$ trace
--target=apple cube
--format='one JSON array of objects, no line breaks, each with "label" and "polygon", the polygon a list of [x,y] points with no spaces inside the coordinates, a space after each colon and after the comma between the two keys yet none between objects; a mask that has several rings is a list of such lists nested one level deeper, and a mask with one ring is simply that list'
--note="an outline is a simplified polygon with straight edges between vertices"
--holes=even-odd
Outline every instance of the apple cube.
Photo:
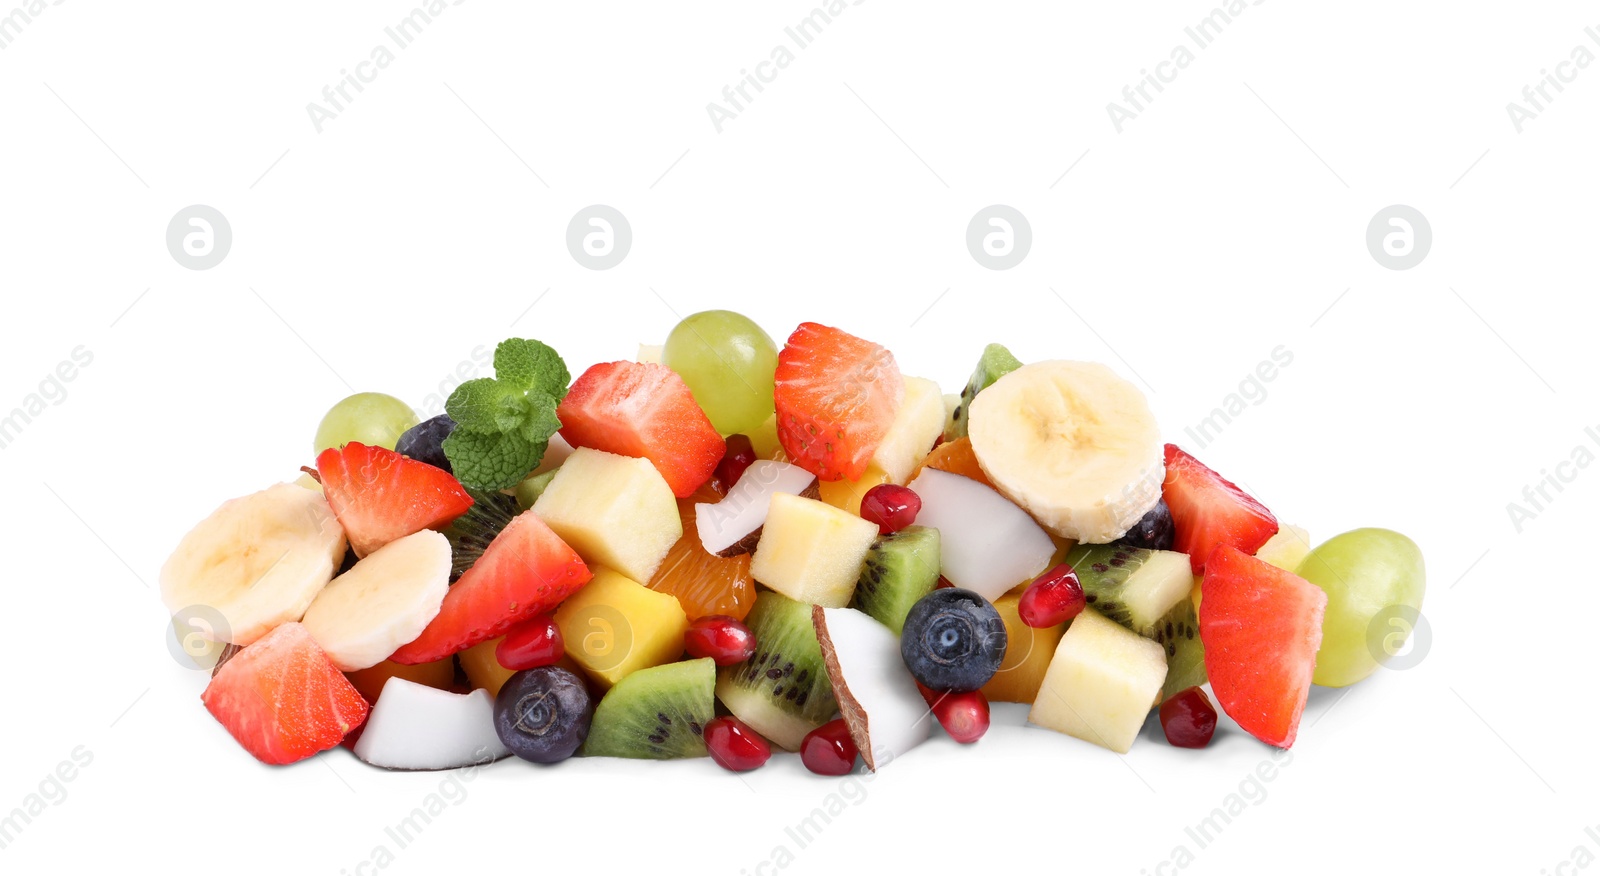
[{"label": "apple cube", "polygon": [[683,652],[688,620],[679,600],[671,594],[652,590],[610,569],[596,568],[592,580],[563,603],[554,616],[566,647],[566,654],[600,685],[609,688],[634,671],[676,661]]},{"label": "apple cube", "polygon": [[919,462],[927,455],[943,432],[946,413],[943,397],[937,384],[924,378],[904,377],[904,400],[872,459],[872,464],[887,474],[890,482],[903,485],[907,482]]},{"label": "apple cube", "polygon": [[618,455],[581,447],[569,456],[531,509],[589,564],[607,567],[637,581],[650,581],[672,546],[682,535],[682,524],[673,491],[649,460]]},{"label": "apple cube", "polygon": [[1164,649],[1152,640],[1144,638],[1088,608],[1073,620],[1058,644],[1029,715],[1030,722],[1101,746],[1125,754],[1131,747],[1162,689],[1167,669]]},{"label": "apple cube", "polygon": [[878,534],[877,525],[826,503],[788,494],[777,494],[772,497],[764,527],[752,561],[751,573],[758,582],[794,600],[832,608],[846,607],[850,602],[866,556]]}]

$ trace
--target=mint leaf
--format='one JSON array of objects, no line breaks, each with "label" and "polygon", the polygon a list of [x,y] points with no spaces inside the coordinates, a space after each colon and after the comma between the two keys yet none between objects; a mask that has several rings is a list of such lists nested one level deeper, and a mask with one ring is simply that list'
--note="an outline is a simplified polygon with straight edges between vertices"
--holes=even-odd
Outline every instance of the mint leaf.
[{"label": "mint leaf", "polygon": [[459,428],[444,440],[443,447],[458,480],[469,488],[487,491],[508,489],[517,485],[537,466],[547,447],[547,442],[532,442],[518,432],[480,432]]},{"label": "mint leaf", "polygon": [[470,431],[499,433],[516,430],[527,418],[527,407],[522,390],[491,378],[480,378],[464,382],[453,391],[446,403],[446,411],[459,427]]},{"label": "mint leaf", "polygon": [[494,362],[497,380],[529,392],[541,392],[559,401],[565,396],[570,380],[570,375],[561,357],[550,347],[537,340],[512,338],[504,341],[495,349]]},{"label": "mint leaf", "polygon": [[562,425],[557,415],[558,402],[554,397],[538,392],[530,392],[525,398],[524,418],[518,431],[525,439],[533,443],[547,444],[550,437],[560,429]]}]

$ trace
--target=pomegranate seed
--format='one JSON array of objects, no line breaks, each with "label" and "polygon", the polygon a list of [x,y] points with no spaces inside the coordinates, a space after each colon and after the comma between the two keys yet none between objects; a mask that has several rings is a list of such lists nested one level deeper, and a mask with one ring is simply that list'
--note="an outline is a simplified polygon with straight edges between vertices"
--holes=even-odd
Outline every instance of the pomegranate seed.
[{"label": "pomegranate seed", "polygon": [[684,636],[685,650],[695,658],[711,657],[718,666],[728,666],[746,661],[755,653],[757,644],[752,631],[744,624],[730,617],[722,615],[701,617],[690,624]]},{"label": "pomegranate seed", "polygon": [[765,764],[771,756],[771,749],[768,743],[745,723],[732,716],[723,716],[712,719],[704,726],[703,737],[712,759],[728,770],[738,772],[753,770]]},{"label": "pomegranate seed", "polygon": [[561,631],[550,615],[539,615],[512,628],[495,648],[496,660],[506,669],[518,671],[551,665],[561,660],[564,655],[564,644]]},{"label": "pomegranate seed", "polygon": [[962,744],[974,743],[985,734],[990,725],[990,713],[987,698],[980,692],[937,692],[916,681],[919,691],[941,725],[954,740]]},{"label": "pomegranate seed", "polygon": [[714,476],[723,486],[724,490],[731,490],[745,471],[758,458],[747,435],[735,434],[726,439],[725,455],[714,471]]},{"label": "pomegranate seed", "polygon": [[1018,603],[1018,614],[1023,623],[1034,628],[1052,627],[1070,620],[1078,615],[1086,605],[1085,595],[1075,570],[1069,564],[1061,564],[1041,575],[1025,590]]},{"label": "pomegranate seed", "polygon": [[922,503],[920,497],[909,488],[892,484],[881,484],[870,489],[862,498],[860,516],[864,519],[877,524],[881,534],[887,535],[905,528],[913,523],[921,509]]},{"label": "pomegranate seed", "polygon": [[800,750],[802,761],[806,768],[816,774],[830,776],[846,775],[852,771],[859,752],[843,718],[833,720],[810,732],[804,737]]},{"label": "pomegranate seed", "polygon": [[953,588],[954,584],[947,579],[942,574],[939,578],[935,589],[944,589]]},{"label": "pomegranate seed", "polygon": [[1192,748],[1204,748],[1209,744],[1215,731],[1217,720],[1217,712],[1201,687],[1191,687],[1175,695],[1161,704],[1159,711],[1159,717],[1168,742],[1175,747]]}]

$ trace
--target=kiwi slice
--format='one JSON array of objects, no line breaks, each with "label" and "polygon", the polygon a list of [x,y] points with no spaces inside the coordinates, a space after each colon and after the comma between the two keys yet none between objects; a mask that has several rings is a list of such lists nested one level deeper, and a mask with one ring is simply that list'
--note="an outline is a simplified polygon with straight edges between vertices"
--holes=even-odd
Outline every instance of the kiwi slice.
[{"label": "kiwi slice", "polygon": [[1188,557],[1182,553],[1111,545],[1078,545],[1066,554],[1065,560],[1077,573],[1088,604],[1103,615],[1144,636],[1154,638],[1158,625],[1180,600],[1187,600],[1193,581]]},{"label": "kiwi slice", "polygon": [[854,606],[900,634],[907,614],[915,603],[935,588],[940,572],[940,535],[938,529],[921,526],[911,526],[897,532],[879,537],[869,551],[854,593]]},{"label": "kiwi slice", "polygon": [[444,532],[451,545],[452,553],[451,583],[455,582],[480,558],[494,539],[522,512],[516,499],[503,493],[467,490],[474,502],[467,512],[450,524]]},{"label": "kiwi slice", "polygon": [[514,488],[513,493],[521,508],[525,510],[530,509],[547,488],[559,470],[559,466],[541,474],[526,478]]},{"label": "kiwi slice", "polygon": [[1193,602],[1189,597],[1179,601],[1158,624],[1153,639],[1164,647],[1167,659],[1168,670],[1162,693],[1162,701],[1188,688],[1205,684],[1208,679],[1204,663],[1204,650],[1199,635],[1197,613]]},{"label": "kiwi slice", "polygon": [[716,690],[718,699],[735,715],[773,743],[790,751],[797,750],[807,733],[831,719],[838,709],[812,620],[811,606],[769,590],[759,594],[744,623],[753,631],[757,644],[757,654],[747,661],[720,669]]},{"label": "kiwi slice", "polygon": [[1022,363],[1001,344],[988,344],[983,351],[976,368],[962,392],[960,402],[952,413],[951,421],[946,425],[945,440],[951,441],[968,436],[968,410],[977,394],[1010,372],[1022,367]]},{"label": "kiwi slice", "polygon": [[702,735],[704,726],[715,716],[715,664],[710,657],[642,669],[626,676],[605,694],[596,708],[582,755],[644,759],[669,759],[706,756],[707,750]]}]

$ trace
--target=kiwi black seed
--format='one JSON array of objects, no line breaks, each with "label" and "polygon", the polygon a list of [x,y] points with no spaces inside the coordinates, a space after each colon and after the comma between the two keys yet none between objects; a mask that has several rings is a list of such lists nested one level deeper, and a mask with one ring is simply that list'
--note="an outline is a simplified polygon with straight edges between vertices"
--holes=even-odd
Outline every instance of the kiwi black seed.
[{"label": "kiwi black seed", "polygon": [[757,640],[757,654],[750,660],[720,669],[716,694],[732,713],[774,743],[789,750],[797,749],[805,734],[830,719],[837,708],[811,618],[811,606],[766,590],[760,594],[745,621]]},{"label": "kiwi black seed", "polygon": [[625,677],[607,692],[596,707],[587,739],[581,751],[582,755],[651,759],[667,759],[706,756],[707,750],[702,736],[704,727],[715,715],[715,664],[709,657],[639,670]]}]

